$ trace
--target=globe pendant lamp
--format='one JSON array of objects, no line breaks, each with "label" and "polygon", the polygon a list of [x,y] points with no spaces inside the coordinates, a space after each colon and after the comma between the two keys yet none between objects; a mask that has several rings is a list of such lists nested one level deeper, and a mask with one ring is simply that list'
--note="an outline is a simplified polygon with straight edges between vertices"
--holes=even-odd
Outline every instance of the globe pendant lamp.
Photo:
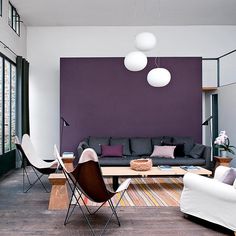
[{"label": "globe pendant lamp", "polygon": [[139,34],[138,34],[135,39],[135,45],[137,49],[143,51],[147,51],[153,49],[156,44],[156,39],[154,35],[152,33],[148,32],[143,32]]},{"label": "globe pendant lamp", "polygon": [[146,55],[142,52],[138,51],[135,51],[130,53],[125,57],[124,62],[124,64],[127,69],[131,71],[140,71],[144,69],[146,67],[147,63],[147,59]]},{"label": "globe pendant lamp", "polygon": [[167,85],[170,81],[171,79],[171,75],[169,71],[167,69],[163,68],[155,68],[150,71],[147,76],[147,80],[149,84],[150,85],[154,87],[163,87]]}]

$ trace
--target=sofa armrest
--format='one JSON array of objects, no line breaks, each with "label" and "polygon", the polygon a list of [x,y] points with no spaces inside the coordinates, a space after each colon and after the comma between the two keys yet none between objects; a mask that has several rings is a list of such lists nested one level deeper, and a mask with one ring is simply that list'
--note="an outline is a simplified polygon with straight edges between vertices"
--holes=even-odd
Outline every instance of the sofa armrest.
[{"label": "sofa armrest", "polygon": [[193,190],[197,192],[200,192],[205,195],[205,194],[213,196],[215,198],[221,199],[227,201],[235,202],[236,204],[236,189],[232,186],[221,182],[215,179],[213,179],[202,176],[192,173],[186,173],[183,179],[184,184],[184,188],[187,189]]},{"label": "sofa armrest", "polygon": [[221,181],[222,181],[223,177],[224,176],[226,171],[230,169],[229,167],[223,166],[218,166],[215,170],[214,179]]},{"label": "sofa armrest", "polygon": [[199,144],[203,146],[204,146],[204,150],[202,154],[202,158],[206,160],[206,163],[205,168],[211,170],[213,166],[213,163],[211,159],[211,147],[209,146],[205,146],[207,145]]}]

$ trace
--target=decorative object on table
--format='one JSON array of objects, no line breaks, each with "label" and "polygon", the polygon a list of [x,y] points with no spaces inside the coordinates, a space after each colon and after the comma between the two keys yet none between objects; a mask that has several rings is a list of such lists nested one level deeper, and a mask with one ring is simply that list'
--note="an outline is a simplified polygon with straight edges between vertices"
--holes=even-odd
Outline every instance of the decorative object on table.
[{"label": "decorative object on table", "polygon": [[[126,56],[124,60],[124,64],[127,69],[131,71],[138,71],[142,70],[146,67],[147,63],[147,58],[143,51],[147,51],[153,49],[156,44],[156,40],[155,35],[149,32],[143,32],[139,34],[138,34],[135,39],[135,44],[136,48],[141,51],[135,51],[128,54]],[[156,58],[155,60],[155,64],[157,68],[155,68],[150,71],[149,72],[147,76],[147,81],[150,86],[155,87],[163,87],[167,85],[170,81],[171,79],[171,75],[169,71],[165,68],[161,68],[160,63],[157,63]],[[160,57],[159,60],[160,62]]]},{"label": "decorative object on table", "polygon": [[194,170],[198,170],[201,168],[199,166],[195,166],[191,165],[189,166],[180,166],[181,168],[187,171]]},{"label": "decorative object on table", "polygon": [[152,160],[150,159],[146,159],[140,158],[142,159],[138,159],[130,161],[130,165],[131,169],[138,171],[146,171],[151,169],[152,167]]},{"label": "decorative object on table", "polygon": [[61,115],[60,119],[62,120],[61,125],[61,129],[60,144],[60,150],[62,147],[63,135],[64,127],[69,127],[70,125]]},{"label": "decorative object on table", "polygon": [[168,165],[159,165],[158,168],[160,168],[162,170],[171,170],[172,168],[172,166]]},{"label": "decorative object on table", "polygon": [[234,150],[232,150],[236,148],[234,147],[236,146],[230,145],[230,141],[228,136],[227,136],[225,131],[221,131],[219,135],[215,140],[214,143],[217,148],[219,148],[221,156],[223,157],[227,157],[227,152],[230,152],[231,154],[235,154]]}]

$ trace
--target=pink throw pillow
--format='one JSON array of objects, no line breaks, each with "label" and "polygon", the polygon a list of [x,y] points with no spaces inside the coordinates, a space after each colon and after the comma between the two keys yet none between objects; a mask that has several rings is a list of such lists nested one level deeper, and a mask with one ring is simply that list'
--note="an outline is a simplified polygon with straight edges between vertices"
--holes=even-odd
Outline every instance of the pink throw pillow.
[{"label": "pink throw pillow", "polygon": [[151,153],[151,157],[157,156],[161,157],[170,158],[174,159],[175,158],[174,155],[174,151],[176,147],[177,146],[154,146],[154,149],[152,155]]}]

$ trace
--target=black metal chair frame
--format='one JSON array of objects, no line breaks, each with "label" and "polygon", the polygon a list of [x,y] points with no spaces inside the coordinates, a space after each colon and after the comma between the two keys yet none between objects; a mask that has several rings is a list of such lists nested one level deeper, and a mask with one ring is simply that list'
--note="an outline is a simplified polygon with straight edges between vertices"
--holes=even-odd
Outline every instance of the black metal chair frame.
[{"label": "black metal chair frame", "polygon": [[[26,193],[38,182],[40,182],[46,193],[48,193],[50,192],[42,181],[41,179],[45,174],[47,175],[51,173],[53,173],[58,169],[50,168],[40,169],[32,165],[28,159],[20,143],[15,142],[16,148],[18,154],[21,159],[22,163],[21,168],[22,166],[23,178],[23,192]],[[33,171],[34,175],[35,173],[36,178],[32,183],[30,180],[29,174],[30,175],[27,170],[27,164],[29,161],[29,166]],[[29,183],[26,183],[26,179],[27,181]]]},{"label": "black metal chair frame", "polygon": [[[83,195],[84,196],[88,197],[91,201],[91,199],[87,194],[83,192],[83,190],[75,179],[71,176],[71,172],[68,172],[64,166],[62,166],[62,168],[63,172],[66,177],[69,187],[71,191],[71,195],[69,205],[64,222],[64,226],[68,223],[69,219],[73,212],[77,205],[78,206],[79,206],[83,216],[85,219],[90,229],[92,235],[95,236],[95,233],[90,222],[89,218],[84,210],[82,206],[84,205],[86,209],[90,216],[93,215],[99,211],[106,202],[108,202],[112,212],[105,225],[100,235],[102,235],[105,231],[113,216],[114,215],[117,221],[119,227],[120,223],[116,210],[122,198],[126,191],[126,189],[122,192],[120,197],[116,205],[114,205],[111,199],[111,198],[101,204],[95,211],[91,212],[89,208],[87,206],[83,199]],[[73,199],[75,199],[77,203],[73,204],[72,203]],[[79,201],[81,199],[83,203],[83,205],[81,205]],[[58,158],[59,160],[60,165],[62,161],[62,160]],[[112,195],[115,196],[116,192]],[[71,206],[74,205],[73,207]]]}]

